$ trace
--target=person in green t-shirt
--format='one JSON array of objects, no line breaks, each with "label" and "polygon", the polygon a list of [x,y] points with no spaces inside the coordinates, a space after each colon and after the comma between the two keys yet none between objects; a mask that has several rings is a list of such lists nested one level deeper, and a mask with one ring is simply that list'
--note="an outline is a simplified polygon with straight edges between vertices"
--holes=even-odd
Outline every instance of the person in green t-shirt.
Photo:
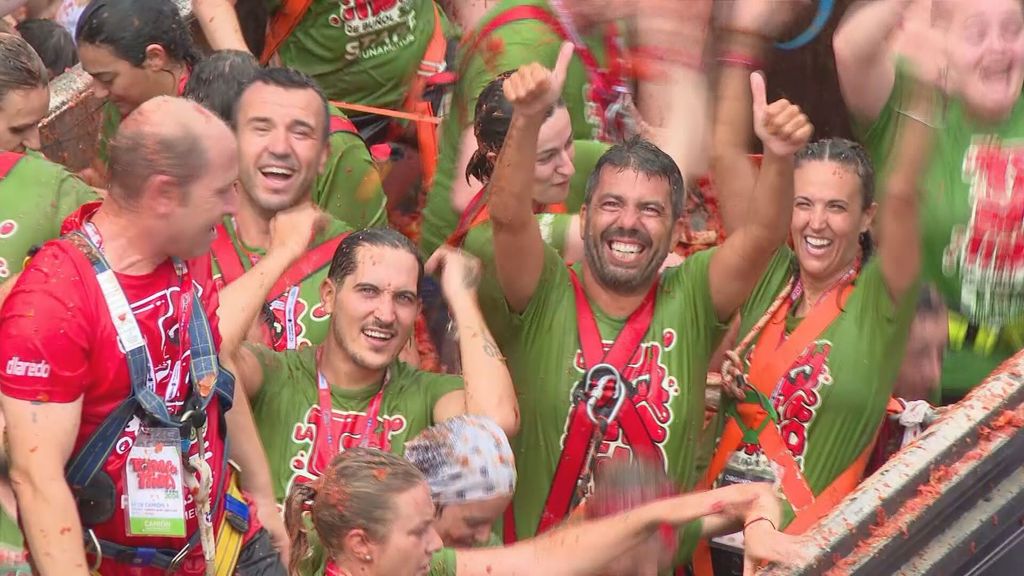
[{"label": "person in green t-shirt", "polygon": [[[272,472],[276,498],[283,499],[292,484],[316,480],[334,454],[357,445],[370,444],[402,454],[405,441],[433,423],[464,413],[491,417],[510,437],[518,431],[518,416],[515,396],[505,363],[482,318],[475,296],[480,264],[470,256],[451,248],[438,252],[426,265],[426,271],[439,273],[441,286],[458,328],[463,366],[463,378],[416,370],[397,359],[410,337],[419,307],[418,290],[425,268],[413,243],[396,231],[373,227],[349,234],[339,245],[321,289],[321,304],[330,317],[327,336],[322,345],[278,353],[257,345],[233,351],[230,359],[239,382],[249,395]],[[260,296],[255,290],[246,296],[251,300]]]},{"label": "person in green t-shirt", "polygon": [[5,291],[13,287],[13,280],[22,269],[24,262],[33,248],[59,236],[63,219],[83,203],[96,199],[96,191],[66,171],[63,167],[47,160],[35,150],[40,147],[39,124],[48,111],[49,91],[45,66],[33,49],[22,38],[8,34],[0,34],[0,50],[5,56],[0,61],[0,78],[4,87],[0,94],[0,158],[5,171],[0,178],[0,303]]},{"label": "person in green t-shirt", "polygon": [[[280,45],[277,53],[284,65],[296,68],[310,75],[320,84],[331,99],[394,110],[401,109],[412,77],[417,71],[435,32],[435,26],[440,26],[446,37],[454,36],[454,30],[432,0],[384,0],[349,2],[333,0],[313,0],[309,2],[290,0],[264,0],[270,12],[271,39],[275,25],[274,20],[292,4],[308,6],[297,24]],[[193,0],[193,9],[210,44],[215,49],[247,49],[239,27],[237,16],[229,0]]]},{"label": "person in green t-shirt", "polygon": [[183,92],[191,67],[199,60],[189,30],[175,3],[164,0],[99,0],[89,3],[79,18],[75,35],[79,58],[83,69],[93,78],[92,89],[95,98],[107,101],[103,108],[97,156],[92,166],[82,173],[90,184],[102,188],[106,187],[109,142],[123,119],[144,102],[156,96],[178,96]]},{"label": "person in green t-shirt", "polygon": [[[610,418],[606,434],[596,449],[598,460],[618,455],[657,458],[682,489],[694,488],[699,475],[698,462],[705,454],[703,427],[704,386],[709,360],[728,320],[748,296],[784,238],[792,206],[792,156],[810,137],[812,127],[797,107],[783,100],[767,105],[762,92],[754,104],[757,130],[766,150],[764,170],[751,209],[752,219],[716,249],[700,252],[659,276],[659,268],[682,232],[683,182],[679,169],[669,156],[646,140],[634,139],[612,147],[600,160],[590,180],[581,213],[585,259],[571,269],[543,242],[532,209],[528,180],[534,160],[537,134],[547,111],[560,97],[572,49],[566,44],[553,73],[536,63],[522,68],[506,83],[506,95],[516,111],[490,187],[488,206],[494,222],[494,246],[497,277],[515,327],[510,341],[499,343],[509,359],[525,425],[515,443],[520,475],[514,506],[517,537],[528,537],[567,515],[578,497],[570,496],[579,476],[587,477],[588,470],[558,469],[563,445],[570,443],[567,459],[575,459],[590,440],[578,440],[592,420],[574,398],[588,395],[604,398],[593,386],[614,386],[609,391],[631,400],[621,402],[624,418],[617,418],[619,407],[596,400],[595,419]],[[699,527],[693,526],[680,550],[679,561],[688,557]]]},{"label": "person in green t-shirt", "polygon": [[851,13],[837,30],[833,42],[842,95],[854,119],[854,128],[884,178],[896,156],[896,133],[908,105],[914,74],[892,59],[891,44],[922,44],[949,62],[933,63],[932,74],[944,74],[948,102],[937,120],[936,142],[926,170],[921,222],[922,262],[925,277],[936,284],[950,309],[950,341],[941,383],[944,402],[960,398],[1024,345],[1024,262],[1021,257],[1023,182],[1013,174],[1024,159],[1024,99],[1020,98],[1024,77],[1024,7],[1016,0],[959,1],[946,3],[948,10],[935,11],[944,32],[931,31],[934,38],[909,38],[899,23],[909,17],[907,1],[883,0]]},{"label": "person in green t-shirt", "polygon": [[[420,469],[400,457],[374,449],[354,448],[333,458],[319,482],[298,485],[290,492],[284,511],[293,543],[289,569],[292,574],[338,576],[357,573],[367,576],[503,576],[539,573],[557,576],[601,575],[615,560],[637,550],[666,526],[673,527],[704,518],[707,524],[732,523],[746,525],[752,541],[760,542],[759,559],[786,565],[808,557],[808,542],[775,531],[771,526],[778,518],[778,504],[768,485],[733,486],[714,491],[683,495],[645,504],[607,518],[575,524],[545,535],[504,548],[450,550],[441,548],[443,543],[435,528],[435,503],[431,498],[431,488]],[[305,569],[312,539],[323,542],[329,559],[323,571]]]},{"label": "person in green t-shirt", "polygon": [[[463,177],[476,145],[471,114],[482,90],[501,73],[535,61],[550,66],[554,64],[563,38],[550,24],[531,18],[507,22],[483,37],[480,33],[488,30],[491,21],[512,10],[524,7],[539,8],[551,15],[554,2],[547,0],[503,0],[478,21],[477,29],[465,35],[471,43],[460,52],[457,61],[458,78],[448,115],[444,118],[440,133],[438,166],[423,212],[421,249],[429,255],[456,227],[460,210],[480,188],[480,182]],[[608,66],[607,47],[613,45],[625,49],[624,34],[612,34],[602,24],[625,14],[628,2],[613,0],[601,3],[572,1],[557,2],[562,8],[562,14],[582,35],[585,46],[601,66]],[[591,80],[581,57],[575,57],[570,66],[563,96],[571,121],[571,132],[574,138],[582,140],[598,139],[601,126],[600,113],[593,99]]]},{"label": "person in green t-shirt", "polygon": [[[329,106],[329,157],[319,173],[312,194],[312,201],[330,215],[356,228],[386,224],[385,199],[379,173],[368,149],[358,133],[349,131],[352,127],[346,116],[334,106]],[[201,103],[233,126],[236,104],[242,91],[257,74],[260,68],[255,58],[247,52],[235,50],[222,50],[214,53],[201,61],[194,67],[182,96]]]}]

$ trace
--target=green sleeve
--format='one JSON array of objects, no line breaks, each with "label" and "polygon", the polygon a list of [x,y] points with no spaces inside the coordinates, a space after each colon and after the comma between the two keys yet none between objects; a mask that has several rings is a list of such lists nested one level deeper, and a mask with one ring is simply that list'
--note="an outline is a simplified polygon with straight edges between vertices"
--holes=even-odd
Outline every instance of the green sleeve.
[{"label": "green sleeve", "polygon": [[676,295],[683,302],[681,310],[689,309],[689,317],[695,325],[688,327],[691,338],[699,338],[702,345],[703,357],[709,358],[728,327],[726,323],[719,321],[712,297],[709,280],[709,265],[717,248],[713,248],[695,253],[682,262],[682,264],[666,271],[662,277],[662,292]]},{"label": "green sleeve", "polygon": [[596,140],[575,140],[574,145],[574,163],[575,172],[570,181],[570,187],[569,194],[565,202],[567,210],[572,213],[578,213],[585,196],[587,181],[594,170],[599,159],[612,145]]},{"label": "green sleeve", "polygon": [[750,330],[770,307],[792,277],[793,269],[795,265],[795,255],[788,246],[783,246],[777,250],[767,267],[763,276],[741,308],[740,313],[741,321],[739,339],[743,339]]},{"label": "green sleeve", "polygon": [[[571,286],[568,293],[566,289],[570,284],[568,267],[554,248],[545,245],[544,252],[544,261],[540,278],[536,288],[525,310],[520,314],[514,316],[516,323],[528,326],[546,327],[550,318],[559,315],[554,313],[564,305],[567,294],[571,293]],[[524,338],[531,338],[536,335],[524,333]]]},{"label": "green sleeve", "polygon": [[386,202],[379,173],[364,142],[355,134],[340,132],[332,135],[330,139],[331,152],[324,169],[318,177],[314,194],[314,202],[332,216],[347,223],[356,229],[386,225]]},{"label": "green sleeve", "polygon": [[906,334],[915,315],[920,289],[919,283],[915,283],[899,300],[894,300],[891,296],[884,280],[879,256],[869,260],[858,277],[856,283],[856,290],[860,293],[861,305],[861,314],[867,315],[873,325],[884,326],[894,322],[901,327],[895,334]]},{"label": "green sleeve", "polygon": [[266,401],[271,401],[277,389],[290,380],[293,370],[289,357],[295,356],[295,352],[277,352],[261,344],[247,342],[242,345],[254,355],[261,368],[263,379],[258,392],[249,400],[254,411]]},{"label": "green sleeve", "polygon": [[573,219],[576,214],[538,214],[537,218],[543,240],[548,245],[555,249],[560,255],[564,256],[564,252],[567,244],[567,236]]},{"label": "green sleeve", "polygon": [[433,554],[430,569],[429,576],[456,576],[457,570],[456,549],[446,547]]},{"label": "green sleeve", "polygon": [[414,385],[425,393],[418,396],[424,400],[423,413],[431,416],[429,421],[433,424],[433,413],[435,405],[442,397],[451,392],[464,389],[464,380],[459,376],[422,371],[417,371],[418,380]]},{"label": "green sleeve", "polygon": [[55,222],[55,229],[59,231],[65,218],[85,203],[100,199],[95,190],[77,177],[62,169],[58,184],[57,183]]}]

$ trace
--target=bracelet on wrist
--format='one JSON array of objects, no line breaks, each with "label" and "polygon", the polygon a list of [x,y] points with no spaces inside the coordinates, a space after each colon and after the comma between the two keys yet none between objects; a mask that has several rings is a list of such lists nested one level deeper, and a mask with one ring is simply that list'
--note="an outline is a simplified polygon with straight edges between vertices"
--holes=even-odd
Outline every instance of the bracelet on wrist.
[{"label": "bracelet on wrist", "polygon": [[943,127],[941,123],[931,118],[925,118],[924,115],[894,107],[893,110],[898,114],[933,129],[940,129]]},{"label": "bracelet on wrist", "polygon": [[763,69],[763,62],[754,57],[740,52],[728,51],[723,53],[716,59],[720,64],[742,67],[753,71]]},{"label": "bracelet on wrist", "polygon": [[773,530],[778,531],[777,527],[772,520],[764,516],[760,516],[756,518],[745,523],[743,527],[743,532],[750,526],[756,523],[763,521],[767,522],[771,525]]}]

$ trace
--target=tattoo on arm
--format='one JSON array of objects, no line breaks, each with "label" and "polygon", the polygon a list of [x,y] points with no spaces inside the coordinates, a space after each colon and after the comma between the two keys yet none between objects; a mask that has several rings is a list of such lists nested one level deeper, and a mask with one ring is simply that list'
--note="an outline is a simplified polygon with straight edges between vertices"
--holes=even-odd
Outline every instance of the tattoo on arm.
[{"label": "tattoo on arm", "polygon": [[484,351],[490,358],[494,358],[504,360],[504,358],[499,348],[493,340],[493,339],[485,334],[482,334],[482,344]]}]

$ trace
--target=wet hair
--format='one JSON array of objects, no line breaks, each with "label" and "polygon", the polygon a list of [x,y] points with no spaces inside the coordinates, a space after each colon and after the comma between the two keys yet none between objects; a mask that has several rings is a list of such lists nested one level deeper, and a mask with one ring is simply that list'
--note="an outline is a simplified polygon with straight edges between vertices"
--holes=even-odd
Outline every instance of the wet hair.
[{"label": "wet hair", "polygon": [[595,190],[606,166],[622,172],[628,169],[639,173],[653,179],[663,179],[668,182],[670,189],[670,202],[673,221],[679,219],[684,212],[685,194],[685,184],[679,167],[671,157],[653,143],[641,137],[637,136],[624,142],[614,145],[601,156],[587,182],[584,200],[584,204],[589,208]]},{"label": "wet hair", "polygon": [[418,265],[417,285],[421,282],[424,274],[424,265],[418,249],[407,237],[396,231],[388,228],[367,228],[352,233],[343,239],[334,253],[328,273],[328,278],[337,285],[341,284],[345,278],[354,273],[357,265],[357,255],[359,247],[368,246],[376,246],[393,248],[407,252],[415,257]]},{"label": "wet hair", "polygon": [[77,51],[71,34],[64,27],[52,20],[46,19],[27,19],[17,25],[16,29],[25,41],[29,43],[40,57],[49,73],[50,78],[54,78],[78,63]]},{"label": "wet hair", "polygon": [[10,34],[0,34],[0,101],[11,91],[32,89],[47,86],[48,74],[43,62],[35,51],[27,41],[18,36]]},{"label": "wet hair", "polygon": [[81,13],[76,29],[75,38],[78,44],[92,44],[108,46],[118,57],[139,68],[146,59],[146,47],[155,43],[162,47],[170,59],[192,66],[198,59],[188,26],[179,12],[177,4],[169,0],[92,0]]},{"label": "wet hair", "polygon": [[[261,68],[239,97],[250,87],[257,84],[262,84],[290,90],[311,90],[316,93],[322,103],[323,115],[322,141],[326,143],[330,134],[330,113],[328,99],[319,85],[308,75],[293,68],[283,67]],[[232,125],[237,125],[237,117]],[[237,106],[234,112],[237,116]]]},{"label": "wet hair", "polygon": [[[501,150],[510,126],[513,113],[513,106],[505,97],[503,87],[504,81],[516,71],[510,70],[501,74],[484,87],[477,98],[474,115],[474,133],[477,143],[477,149],[473,154],[467,165],[465,176],[467,181],[472,177],[485,184],[489,182],[495,168],[493,160],[488,157],[489,153],[497,153]],[[560,100],[546,112],[545,119],[550,118],[556,110],[566,106],[564,100]]]},{"label": "wet hair", "polygon": [[[850,169],[856,174],[860,182],[862,202],[862,210],[866,210],[874,202],[875,194],[875,172],[869,156],[864,148],[858,143],[842,138],[828,138],[809,143],[795,154],[795,163],[796,169],[808,162],[816,161],[823,162],[833,162]],[[862,250],[862,258],[865,262],[873,252],[873,241],[870,231],[861,234],[858,240]]]},{"label": "wet hair", "polygon": [[311,557],[308,533],[305,525],[304,512],[309,511],[314,530],[328,557],[339,557],[344,537],[353,530],[363,529],[373,541],[385,542],[394,514],[394,499],[409,490],[422,485],[426,490],[426,480],[420,471],[405,459],[387,452],[365,448],[352,448],[334,457],[327,469],[319,479],[311,483],[293,485],[286,499],[284,517],[291,544],[291,554],[288,567],[290,574],[300,574],[300,564]]},{"label": "wet hair", "polygon": [[259,63],[253,55],[247,52],[238,50],[221,50],[213,53],[194,66],[184,91],[183,96],[203,106],[218,116],[231,127],[235,128],[235,109],[242,92],[260,73]]}]

